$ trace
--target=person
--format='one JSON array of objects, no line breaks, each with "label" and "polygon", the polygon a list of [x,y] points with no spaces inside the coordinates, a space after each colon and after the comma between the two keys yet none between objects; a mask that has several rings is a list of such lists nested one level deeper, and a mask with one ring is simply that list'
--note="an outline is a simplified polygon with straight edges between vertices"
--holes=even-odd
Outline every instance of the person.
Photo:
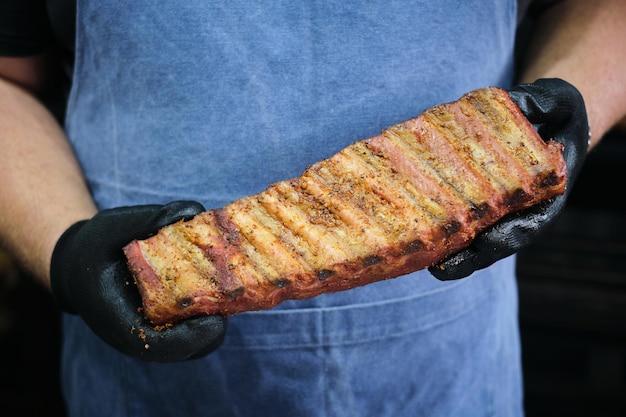
[{"label": "person", "polygon": [[[143,320],[136,310],[138,299],[121,256],[121,246],[133,239],[149,235],[161,226],[257,192],[273,182],[299,175],[308,164],[327,157],[354,141],[377,134],[383,128],[415,116],[429,106],[457,99],[467,91],[494,84],[508,89],[530,120],[564,143],[571,173],[579,171],[589,141],[591,150],[626,113],[625,36],[626,3],[620,0],[527,2],[505,1],[296,2],[159,2],[79,1],[74,15],[71,2],[49,2],[50,32],[31,3],[4,1],[0,27],[0,171],[0,241],[22,265],[44,284],[63,310],[62,382],[69,416],[418,416],[520,416],[524,415],[513,252],[536,237],[562,208],[563,198],[522,215],[485,234],[479,244],[443,262],[443,266],[351,290],[298,301],[287,301],[267,311],[238,314],[227,319],[215,316],[192,318],[161,332],[146,330],[152,339],[148,350],[130,328]],[[46,95],[52,82],[58,57],[71,77],[68,99],[58,114]],[[518,22],[528,9],[533,28],[522,55],[515,54]],[[54,35],[66,49],[52,55]]]}]

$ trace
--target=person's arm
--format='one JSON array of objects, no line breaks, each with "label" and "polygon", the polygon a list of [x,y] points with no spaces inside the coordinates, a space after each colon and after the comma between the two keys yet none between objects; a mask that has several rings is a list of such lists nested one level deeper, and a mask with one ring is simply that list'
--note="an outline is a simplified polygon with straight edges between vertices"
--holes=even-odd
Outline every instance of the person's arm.
[{"label": "person's arm", "polygon": [[591,133],[591,148],[596,145],[607,132],[626,116],[626,48],[623,44],[626,40],[626,1],[620,0],[562,0],[544,10],[536,17],[534,34],[524,57],[520,82],[532,82],[539,78],[561,78],[576,86],[580,91],[585,101]]},{"label": "person's arm", "polygon": [[0,57],[0,245],[8,249],[13,256],[51,291],[60,308],[66,312],[80,315],[90,328],[106,342],[121,352],[136,357],[159,362],[179,361],[206,355],[219,347],[226,332],[226,318],[218,316],[201,316],[189,319],[171,328],[159,329],[148,323],[139,309],[140,299],[136,288],[128,284],[131,280],[121,247],[135,238],[142,238],[165,225],[196,214],[205,208],[194,202],[174,202],[170,204],[122,207],[98,212],[87,187],[80,167],[64,133],[54,117],[29,89],[35,89],[44,85],[40,59],[33,57],[21,59]]},{"label": "person's arm", "polygon": [[44,62],[41,55],[21,58],[0,56],[0,245],[8,250],[24,268],[28,270],[45,285],[49,287],[49,272],[51,255],[58,238],[69,226],[77,221],[90,218],[96,213],[96,208],[85,184],[81,170],[62,130],[55,119],[36,97],[35,93],[42,87],[45,79]]}]

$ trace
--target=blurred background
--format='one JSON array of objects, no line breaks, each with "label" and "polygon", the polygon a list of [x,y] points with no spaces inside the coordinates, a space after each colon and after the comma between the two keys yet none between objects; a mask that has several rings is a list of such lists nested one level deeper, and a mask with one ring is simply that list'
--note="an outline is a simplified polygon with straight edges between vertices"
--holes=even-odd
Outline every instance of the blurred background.
[{"label": "blurred background", "polygon": [[626,204],[619,191],[626,161],[626,127],[621,126],[604,139],[590,154],[568,201],[568,207],[548,233],[519,255],[518,270],[520,293],[520,313],[525,379],[527,417],[584,416],[605,417],[626,416]]},{"label": "blurred background", "polygon": [[[626,128],[620,128],[607,137],[590,155],[569,201],[567,208],[556,224],[538,241],[519,255],[520,317],[526,393],[525,402],[527,417],[626,417],[626,227],[625,204],[619,192],[626,155]],[[64,409],[59,384],[59,313],[49,295],[29,277],[21,273],[6,253],[0,251],[0,415],[64,417]]]}]

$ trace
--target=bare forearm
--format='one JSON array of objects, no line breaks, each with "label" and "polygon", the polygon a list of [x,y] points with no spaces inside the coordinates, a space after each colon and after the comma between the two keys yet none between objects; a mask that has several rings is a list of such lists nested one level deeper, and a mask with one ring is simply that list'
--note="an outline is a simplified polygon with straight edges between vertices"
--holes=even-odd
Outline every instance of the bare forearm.
[{"label": "bare forearm", "polygon": [[626,0],[603,0],[599,1],[577,0],[564,0],[544,12],[537,21],[537,29],[526,54],[520,81],[531,82],[539,78],[556,77],[564,79],[575,85],[581,92],[585,100],[592,135],[591,140],[592,147],[598,143],[604,134],[618,123],[626,114],[626,77],[624,71],[626,67],[626,49],[623,44],[626,39]]},{"label": "bare forearm", "polygon": [[0,177],[2,185],[0,193],[0,244],[11,252],[16,259],[45,285],[49,285],[49,267],[52,251],[58,238],[67,227],[75,222],[92,216],[96,210],[84,182],[81,172],[63,133],[56,121],[36,99],[24,90],[0,78],[0,160]]}]

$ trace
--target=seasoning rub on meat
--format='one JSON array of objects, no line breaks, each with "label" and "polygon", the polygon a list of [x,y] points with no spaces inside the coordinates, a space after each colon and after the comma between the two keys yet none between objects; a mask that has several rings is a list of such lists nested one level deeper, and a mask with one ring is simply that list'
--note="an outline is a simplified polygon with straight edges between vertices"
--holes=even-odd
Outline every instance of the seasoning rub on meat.
[{"label": "seasoning rub on meat", "polygon": [[145,314],[152,323],[160,325],[201,314],[231,315],[246,311],[268,309],[287,299],[300,299],[348,289],[426,268],[468,245],[477,234],[507,214],[528,207],[565,191],[566,171],[561,144],[542,139],[503,89],[492,87],[471,92],[454,102],[432,107],[417,117],[384,130],[380,135],[356,142],[329,158],[311,165],[300,177],[275,183],[262,192],[236,200],[222,208],[207,211],[190,220],[165,227],[148,239],[132,242],[124,248],[128,264],[142,297]]}]

